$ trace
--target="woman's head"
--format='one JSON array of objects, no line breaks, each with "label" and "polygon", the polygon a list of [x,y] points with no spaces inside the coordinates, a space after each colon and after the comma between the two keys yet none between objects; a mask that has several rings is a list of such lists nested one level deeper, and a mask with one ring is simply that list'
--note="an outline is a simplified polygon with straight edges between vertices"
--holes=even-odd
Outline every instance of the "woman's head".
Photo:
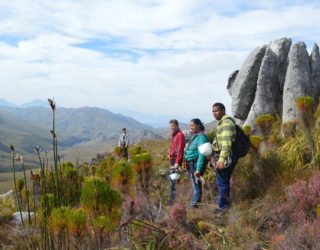
[{"label": "woman's head", "polygon": [[190,128],[192,132],[193,133],[197,133],[202,132],[206,129],[205,128],[203,124],[200,119],[196,118],[195,118],[191,120],[190,123]]}]

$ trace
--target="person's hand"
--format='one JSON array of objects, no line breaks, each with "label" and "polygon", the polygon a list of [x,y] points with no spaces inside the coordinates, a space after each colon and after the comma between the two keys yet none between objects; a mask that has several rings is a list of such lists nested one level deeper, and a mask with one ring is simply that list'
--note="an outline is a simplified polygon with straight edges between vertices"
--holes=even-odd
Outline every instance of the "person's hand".
[{"label": "person's hand", "polygon": [[197,170],[194,174],[196,178],[200,178],[200,174]]},{"label": "person's hand", "polygon": [[179,164],[177,163],[174,164],[174,168],[176,171],[179,167]]},{"label": "person's hand", "polygon": [[219,161],[218,161],[216,163],[216,169],[219,169],[220,170],[224,168],[224,163]]}]

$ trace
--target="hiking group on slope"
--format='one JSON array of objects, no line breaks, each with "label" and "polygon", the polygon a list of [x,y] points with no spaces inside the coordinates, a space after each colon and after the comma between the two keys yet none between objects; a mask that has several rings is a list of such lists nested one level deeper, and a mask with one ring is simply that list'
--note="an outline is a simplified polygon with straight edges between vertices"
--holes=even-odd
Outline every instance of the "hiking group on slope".
[{"label": "hiking group on slope", "polygon": [[221,103],[215,103],[212,107],[213,116],[218,122],[215,135],[212,144],[209,145],[209,153],[204,154],[200,152],[199,147],[209,142],[208,137],[204,133],[205,128],[200,119],[195,118],[190,121],[190,128],[192,135],[187,145],[185,137],[180,128],[177,120],[172,120],[169,122],[172,134],[171,145],[169,151],[170,174],[169,179],[170,187],[168,205],[172,205],[175,200],[175,180],[177,177],[173,174],[181,171],[181,167],[184,159],[192,186],[193,192],[190,208],[197,208],[201,202],[202,194],[202,187],[203,175],[207,165],[210,164],[216,169],[216,184],[218,192],[217,201],[217,207],[216,212],[221,213],[227,210],[231,206],[230,193],[230,180],[234,169],[238,161],[238,157],[234,149],[234,145],[236,137],[236,129],[235,120],[226,113],[225,106]]}]

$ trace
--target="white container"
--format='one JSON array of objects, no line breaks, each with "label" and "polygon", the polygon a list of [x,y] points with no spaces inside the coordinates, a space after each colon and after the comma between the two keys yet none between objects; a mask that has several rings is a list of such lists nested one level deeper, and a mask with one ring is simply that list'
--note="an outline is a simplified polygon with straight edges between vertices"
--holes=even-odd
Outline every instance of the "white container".
[{"label": "white container", "polygon": [[180,179],[180,174],[178,173],[172,173],[171,175],[170,173],[170,178],[172,181],[176,181]]},{"label": "white container", "polygon": [[203,144],[199,146],[198,145],[198,149],[200,153],[201,154],[205,156],[210,156],[212,153],[212,147],[210,142],[207,142]]}]

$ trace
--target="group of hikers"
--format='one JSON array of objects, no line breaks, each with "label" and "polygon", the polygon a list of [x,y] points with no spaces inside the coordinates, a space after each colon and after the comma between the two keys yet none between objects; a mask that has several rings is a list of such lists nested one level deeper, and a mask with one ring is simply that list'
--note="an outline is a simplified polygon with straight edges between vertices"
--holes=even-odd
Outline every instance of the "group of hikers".
[{"label": "group of hikers", "polygon": [[[199,152],[199,146],[209,142],[207,135],[204,132],[205,128],[200,119],[196,118],[190,121],[191,136],[187,144],[185,136],[179,127],[179,122],[175,119],[170,120],[169,123],[172,135],[168,156],[170,166],[169,179],[170,189],[167,205],[172,205],[176,197],[175,190],[176,180],[172,178],[172,174],[179,172],[185,163],[192,185],[193,193],[190,209],[197,208],[201,202],[202,194],[202,177],[208,164],[210,164],[216,169],[216,183],[218,192],[216,213],[222,213],[228,209],[231,205],[230,198],[230,181],[232,173],[238,160],[238,156],[232,150],[236,135],[236,127],[234,119],[230,116],[226,114],[225,106],[221,103],[214,103],[212,107],[212,112],[214,117],[218,122],[215,136],[212,143],[210,151],[210,155],[205,155]],[[124,153],[124,158],[128,158],[129,137],[124,127],[119,138],[118,146],[122,148]]]},{"label": "group of hikers", "polygon": [[169,179],[170,186],[169,197],[167,204],[172,205],[175,200],[175,180],[171,177],[173,173],[178,172],[184,161],[192,184],[193,194],[190,208],[197,208],[201,202],[202,194],[202,182],[200,181],[208,164],[210,164],[216,169],[216,183],[218,192],[216,213],[222,213],[228,209],[231,205],[230,196],[230,181],[232,173],[238,160],[237,155],[233,152],[232,147],[235,140],[236,132],[235,122],[232,117],[226,114],[225,106],[221,103],[215,103],[212,107],[212,112],[214,117],[218,122],[215,136],[212,143],[212,153],[208,155],[201,154],[198,147],[208,142],[208,137],[204,132],[205,128],[200,119],[196,118],[191,120],[190,124],[190,128],[192,135],[187,145],[185,137],[182,131],[180,130],[178,121],[174,119],[169,122],[172,134],[171,145],[169,151],[170,172]]}]

